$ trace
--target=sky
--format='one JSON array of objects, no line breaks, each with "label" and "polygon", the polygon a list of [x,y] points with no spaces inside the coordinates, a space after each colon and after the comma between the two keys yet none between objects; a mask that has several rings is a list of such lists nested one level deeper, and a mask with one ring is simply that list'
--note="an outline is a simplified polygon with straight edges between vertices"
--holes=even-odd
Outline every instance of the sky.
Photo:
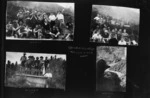
[{"label": "sky", "polygon": [[[23,57],[23,52],[6,52],[6,63],[9,59],[12,63],[15,63],[17,61],[19,63],[20,63],[20,59],[22,55]],[[50,58],[51,56],[55,56],[56,54],[56,58],[61,58],[65,60],[66,60],[66,55],[64,54],[57,54],[43,53],[30,53],[26,52],[26,55],[27,57],[31,55],[35,57],[38,57],[43,56],[45,58],[46,57]]]},{"label": "sky", "polygon": [[130,10],[134,12],[139,13],[139,9],[135,8],[125,7],[116,6],[112,6],[110,7],[114,10]]},{"label": "sky", "polygon": [[97,9],[99,13],[103,13],[104,15],[108,15],[116,19],[120,19],[126,21],[126,22],[130,22],[134,23],[139,24],[140,18],[140,9],[136,8],[125,7],[119,6],[114,6],[100,5],[92,5],[94,6],[92,7]]},{"label": "sky", "polygon": [[29,1],[31,2],[27,1],[10,1],[15,3],[19,4],[18,5],[24,2],[25,4],[26,2],[33,6],[34,6],[47,5],[45,6],[53,4],[57,4],[65,8],[69,8],[74,9],[74,3],[72,3],[64,2],[66,3],[62,2],[35,2]]},{"label": "sky", "polygon": [[74,3],[55,3],[65,8],[70,8],[74,9]]}]

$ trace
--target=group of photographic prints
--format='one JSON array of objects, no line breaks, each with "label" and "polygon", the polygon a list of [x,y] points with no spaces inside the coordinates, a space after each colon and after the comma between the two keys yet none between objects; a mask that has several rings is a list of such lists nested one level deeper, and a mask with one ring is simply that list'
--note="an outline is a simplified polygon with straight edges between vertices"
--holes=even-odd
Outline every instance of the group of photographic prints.
[{"label": "group of photographic prints", "polygon": [[18,89],[20,88],[32,92],[32,90],[37,90],[37,92],[43,88],[45,90],[58,90],[62,91],[91,92],[117,93],[126,92],[127,70],[127,46],[138,47],[139,43],[139,34],[140,8],[132,8],[128,7],[92,4],[91,18],[90,22],[91,22],[89,30],[89,45],[87,44],[83,45],[73,44],[77,39],[76,35],[80,36],[80,33],[75,32],[75,20],[78,21],[75,17],[75,3],[63,2],[52,2],[18,1],[7,1],[6,14],[6,31],[5,35],[6,41],[13,43],[13,41],[18,42],[11,45],[7,45],[6,53],[5,58],[5,75],[4,84],[7,89],[14,88]]}]

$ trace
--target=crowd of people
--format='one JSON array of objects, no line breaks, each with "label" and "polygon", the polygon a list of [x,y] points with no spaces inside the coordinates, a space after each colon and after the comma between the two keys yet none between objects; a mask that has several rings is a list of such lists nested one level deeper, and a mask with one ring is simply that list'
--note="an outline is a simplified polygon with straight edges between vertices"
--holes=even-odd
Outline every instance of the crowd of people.
[{"label": "crowd of people", "polygon": [[6,28],[6,37],[20,38],[26,38],[43,39],[57,39],[72,40],[73,38],[73,27],[74,25],[72,19],[71,15],[69,18],[71,19],[69,21],[65,21],[65,16],[63,13],[64,10],[56,12],[47,12],[40,10],[31,9],[25,8],[20,8],[15,18],[13,19],[7,19]]},{"label": "crowd of people", "polygon": [[116,19],[111,17],[112,16],[108,16],[101,14],[97,13],[97,15],[93,18],[95,19],[92,19],[91,36],[91,41],[94,42],[107,43],[119,45],[138,45],[138,34],[139,32],[137,26],[136,26],[132,23],[123,21],[123,20]]},{"label": "crowd of people", "polygon": [[31,55],[27,57],[25,52],[21,58],[20,57],[21,64],[18,64],[16,61],[15,65],[13,62],[12,64],[10,60],[7,61],[6,68],[9,69],[13,70],[14,72],[17,71],[20,73],[35,75],[45,75],[49,70],[52,66],[51,64],[50,66],[51,62],[51,61],[60,59],[55,56],[57,55],[53,56],[49,57],[51,58],[45,57],[45,60],[43,56],[37,57],[31,56]]}]

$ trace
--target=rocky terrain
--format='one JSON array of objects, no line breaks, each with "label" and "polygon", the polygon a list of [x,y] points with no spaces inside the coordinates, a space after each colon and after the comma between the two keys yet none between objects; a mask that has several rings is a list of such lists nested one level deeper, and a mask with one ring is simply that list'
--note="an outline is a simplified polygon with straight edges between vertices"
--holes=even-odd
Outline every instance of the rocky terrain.
[{"label": "rocky terrain", "polygon": [[[97,48],[97,61],[99,61],[101,59],[105,60],[108,66],[110,66],[110,68],[106,69],[104,73],[104,77],[101,79],[101,83],[98,83],[100,86],[99,90],[104,91],[121,91],[125,92],[126,84],[126,49],[123,47],[111,47],[105,46],[101,47],[101,46]],[[101,86],[102,85],[104,86]]]}]

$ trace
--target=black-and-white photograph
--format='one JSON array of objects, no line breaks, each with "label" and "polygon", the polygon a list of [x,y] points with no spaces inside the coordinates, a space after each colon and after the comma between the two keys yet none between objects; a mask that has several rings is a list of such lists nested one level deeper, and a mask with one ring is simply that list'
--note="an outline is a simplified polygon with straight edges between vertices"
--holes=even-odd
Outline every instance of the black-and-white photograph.
[{"label": "black-and-white photograph", "polygon": [[139,37],[139,33],[140,9],[136,8],[123,7],[117,6],[98,5],[93,5],[92,8],[91,24],[90,37],[90,42],[101,43],[113,44],[118,45],[128,45],[137,46],[138,44]]},{"label": "black-and-white photograph", "polygon": [[70,3],[52,2],[42,2],[22,1],[7,1],[6,16],[6,39],[9,39],[14,40],[12,39],[19,40],[47,40],[66,41],[73,41],[74,35],[74,3]]},{"label": "black-and-white photograph", "polygon": [[101,91],[118,92],[126,92],[126,66],[127,62],[126,60],[127,54],[127,48],[125,47],[119,47],[103,46],[99,46],[97,47],[96,66],[96,91]]},{"label": "black-and-white photograph", "polygon": [[25,88],[48,88],[61,89],[65,90],[66,74],[66,55],[64,54],[54,54],[36,53],[18,52],[6,52],[6,56],[5,75],[5,85],[6,87]]}]

